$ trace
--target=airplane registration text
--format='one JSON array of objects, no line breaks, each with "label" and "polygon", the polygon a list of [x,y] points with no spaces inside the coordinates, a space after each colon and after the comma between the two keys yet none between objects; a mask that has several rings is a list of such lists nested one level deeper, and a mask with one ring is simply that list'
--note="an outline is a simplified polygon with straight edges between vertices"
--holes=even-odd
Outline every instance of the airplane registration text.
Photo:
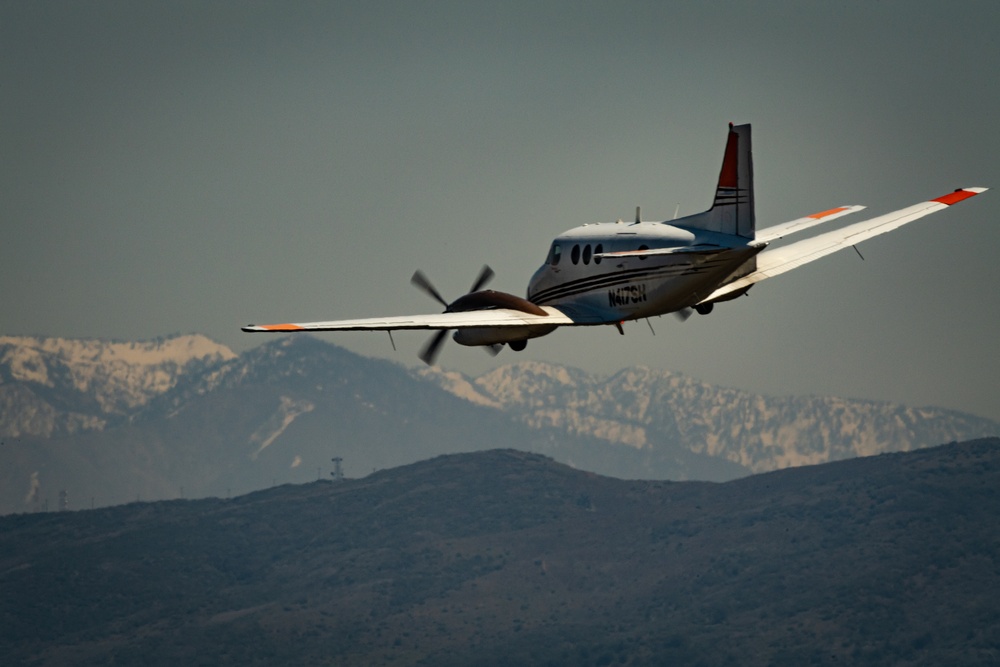
[{"label": "airplane registration text", "polygon": [[608,291],[609,306],[613,307],[631,304],[646,302],[646,285],[641,283],[637,284],[628,285],[614,289]]}]

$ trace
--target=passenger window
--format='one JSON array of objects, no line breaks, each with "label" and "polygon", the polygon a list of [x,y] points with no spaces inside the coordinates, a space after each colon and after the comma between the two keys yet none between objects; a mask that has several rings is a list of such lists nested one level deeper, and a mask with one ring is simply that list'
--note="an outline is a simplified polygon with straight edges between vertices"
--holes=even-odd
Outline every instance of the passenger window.
[{"label": "passenger window", "polygon": [[591,257],[591,247],[588,243],[584,248],[583,253],[583,262],[585,265],[590,263]]},{"label": "passenger window", "polygon": [[595,255],[594,258],[594,264],[600,264],[602,260],[601,254],[603,253],[603,248],[602,244],[597,244],[594,250]]},{"label": "passenger window", "polygon": [[552,267],[557,266],[559,262],[561,255],[561,247],[557,244],[553,244],[550,250],[549,258],[549,262]]},{"label": "passenger window", "polygon": [[579,263],[580,256],[580,246],[576,243],[571,250],[571,260],[574,265]]},{"label": "passenger window", "polygon": [[[648,250],[648,246],[644,244],[638,247],[638,251],[643,251]],[[648,258],[644,256],[639,256],[640,261],[643,261]]]}]

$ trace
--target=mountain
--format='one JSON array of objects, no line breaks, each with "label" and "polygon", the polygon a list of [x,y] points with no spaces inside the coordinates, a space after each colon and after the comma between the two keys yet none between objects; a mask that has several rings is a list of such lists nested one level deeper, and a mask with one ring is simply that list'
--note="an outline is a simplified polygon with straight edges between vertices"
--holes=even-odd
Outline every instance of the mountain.
[{"label": "mountain", "polygon": [[25,436],[56,436],[103,429],[127,416],[153,398],[173,388],[181,376],[195,374],[236,356],[230,349],[198,334],[141,342],[120,342],[80,339],[1,336],[0,342],[0,436],[10,438]]},{"label": "mountain", "polygon": [[1000,435],[1000,423],[960,412],[931,407],[915,408],[883,402],[826,397],[774,397],[710,385],[677,373],[638,367],[625,369],[606,379],[574,369],[532,360],[496,368],[475,379],[434,368],[418,370],[420,376],[473,403],[501,409],[533,427],[551,427],[642,450],[662,447],[665,443],[707,456],[728,460],[754,472],[832,461],[893,451],[909,451],[946,442]]},{"label": "mountain", "polygon": [[[515,446],[545,453],[583,467],[626,476],[657,474],[715,479],[730,478],[746,473],[740,466],[676,448],[647,451],[616,447],[597,439],[560,430],[528,426],[500,411],[470,403],[417,378],[398,364],[364,358],[310,337],[289,337],[272,340],[237,357],[220,352],[218,361],[190,360],[191,371],[179,373],[142,397],[145,402],[126,414],[100,410],[102,404],[89,398],[94,383],[86,384],[80,400],[84,407],[65,411],[94,416],[89,428],[58,430],[58,419],[45,424],[35,433],[6,438],[0,450],[0,512],[55,509],[57,501],[78,508],[149,499],[234,495],[284,482],[303,482],[327,476],[333,456],[342,457],[347,475],[355,476],[445,453]],[[38,374],[11,384],[11,390],[36,396],[60,396],[48,405],[50,414],[59,415],[60,405],[73,406],[68,397],[84,383],[53,383],[53,373],[44,376],[54,387],[37,382]],[[138,382],[145,371],[161,373],[160,367],[145,363],[125,375],[137,381],[121,388],[135,396],[134,386],[154,386],[152,382]],[[124,398],[107,388],[103,405],[123,405]],[[174,339],[172,347],[189,347]]]},{"label": "mountain", "polygon": [[395,363],[365,358],[309,336],[282,337],[238,355],[201,336],[180,336],[139,343],[5,337],[0,346],[0,513],[100,506],[137,500],[233,495],[286,482],[302,483],[327,476],[333,456],[342,458],[346,474],[354,477],[442,454],[510,447],[541,453],[578,468],[624,478],[726,480],[762,470],[1000,434],[999,424],[960,413],[829,398],[773,398],[710,386],[680,375],[635,367],[604,379],[573,369],[534,362],[502,366],[476,379],[432,369],[413,372]]},{"label": "mountain", "polygon": [[0,517],[0,653],[10,665],[106,664],[151,666],[184,664],[587,665],[764,665],[904,664],[917,666],[993,664],[1000,648],[1000,438],[760,474],[725,483],[625,481],[579,471],[536,454],[503,449],[444,456],[352,480],[285,485],[236,498],[138,503],[96,510]]}]

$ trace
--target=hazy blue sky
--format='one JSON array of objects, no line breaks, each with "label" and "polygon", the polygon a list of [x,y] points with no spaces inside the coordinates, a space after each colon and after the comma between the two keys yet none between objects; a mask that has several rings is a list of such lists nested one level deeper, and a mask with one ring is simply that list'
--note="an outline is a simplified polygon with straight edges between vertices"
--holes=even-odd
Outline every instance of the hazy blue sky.
[{"label": "hazy blue sky", "polygon": [[[847,251],[755,287],[749,296],[681,324],[671,317],[628,325],[625,339],[609,328],[562,330],[495,358],[451,343],[438,360],[444,366],[475,374],[504,362],[533,357],[607,374],[634,364],[680,371],[707,381],[774,394],[825,394],[946,406],[1000,419],[1000,262],[1000,84],[1000,2],[505,2],[211,3],[3,2],[0,6],[0,333],[135,339],[200,331],[239,350],[266,340],[239,332],[240,324],[431,312],[438,306],[407,283],[418,267],[451,299],[466,290],[483,262],[498,271],[492,287],[521,294],[555,234],[578,224],[631,216],[640,204],[647,220],[694,212],[709,206],[729,121],[753,123],[759,227],[841,204],[865,204],[873,216],[967,186],[994,187],[991,192],[861,246],[866,262]],[[397,333],[395,354],[385,334],[326,335],[352,350],[415,365],[423,333]]]}]

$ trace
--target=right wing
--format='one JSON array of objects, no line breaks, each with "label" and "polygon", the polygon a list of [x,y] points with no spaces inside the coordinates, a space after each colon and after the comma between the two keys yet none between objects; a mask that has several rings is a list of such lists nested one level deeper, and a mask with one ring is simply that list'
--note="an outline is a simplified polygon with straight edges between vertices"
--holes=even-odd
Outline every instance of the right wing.
[{"label": "right wing", "polygon": [[777,248],[769,248],[758,254],[756,270],[716,290],[700,303],[712,302],[736,292],[745,291],[755,283],[794,269],[837,251],[898,228],[908,223],[984,192],[987,188],[974,187],[959,189],[946,195],[880,216]]}]

